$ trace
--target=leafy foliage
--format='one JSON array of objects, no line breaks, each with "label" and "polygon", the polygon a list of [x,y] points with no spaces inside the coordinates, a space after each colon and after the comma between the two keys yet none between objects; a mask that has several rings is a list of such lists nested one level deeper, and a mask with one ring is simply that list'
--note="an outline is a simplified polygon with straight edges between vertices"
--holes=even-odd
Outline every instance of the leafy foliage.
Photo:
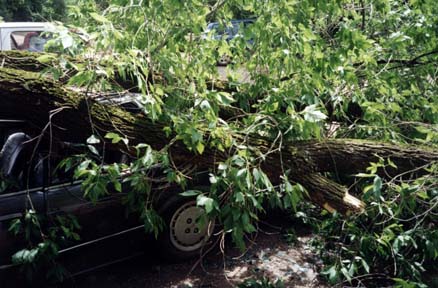
[{"label": "leafy foliage", "polygon": [[[203,206],[209,215],[220,220],[237,245],[244,249],[243,235],[256,231],[254,224],[265,203],[280,207],[295,208],[306,193],[300,184],[288,182],[288,171],[281,171],[283,183],[276,188],[260,165],[266,155],[261,155],[248,139],[252,136],[272,140],[272,150],[277,149],[283,141],[333,137],[367,138],[403,143],[437,145],[438,103],[435,67],[437,53],[436,5],[431,1],[254,1],[231,1],[211,3],[200,1],[152,1],[143,2],[114,0],[108,2],[108,7],[100,13],[92,1],[83,1],[71,11],[73,22],[85,30],[92,42],[73,42],[62,47],[73,56],[96,50],[104,54],[98,59],[88,59],[71,80],[72,84],[88,86],[93,89],[124,89],[112,81],[116,72],[124,79],[133,79],[143,96],[144,111],[149,118],[166,124],[165,131],[184,143],[192,151],[201,155],[207,146],[225,152],[232,151],[226,161],[220,163],[210,176],[211,192],[197,195],[197,204]],[[398,277],[420,282],[425,263],[436,260],[434,233],[427,225],[432,225],[436,199],[429,175],[415,180],[385,182],[376,172],[386,165],[378,164],[359,183],[372,182],[363,191],[363,197],[369,205],[365,214],[347,220],[336,214],[321,223],[320,232],[328,238],[338,235],[340,243],[329,241],[325,245],[335,245],[335,253],[326,272],[332,283],[344,279],[349,281],[361,274],[379,271]],[[241,15],[254,15],[257,21],[232,41],[216,41],[202,40],[202,31],[212,17],[226,27],[237,11]],[[232,54],[233,63],[227,67],[233,88],[227,91],[207,85],[212,77],[217,77],[216,61],[222,54]],[[220,112],[228,107],[239,107],[238,120],[223,118]],[[233,74],[243,70],[249,74],[252,81],[239,83]],[[335,131],[326,128],[334,121],[338,122]],[[174,179],[178,172],[170,168],[169,177]],[[150,81],[158,73],[162,80]],[[115,70],[107,69],[109,62]],[[417,211],[430,211],[427,215]]]},{"label": "leafy foliage", "polygon": [[[27,242],[27,247],[15,253],[12,257],[12,263],[20,265],[20,269],[28,281],[32,281],[37,277],[41,277],[41,275],[45,275],[49,278],[57,279],[62,281],[66,275],[66,272],[61,265],[56,262],[56,258],[60,247],[67,245],[81,239],[78,233],[80,226],[75,217],[71,216],[57,216],[53,219],[39,215],[35,210],[27,210],[22,219],[15,219],[10,223],[9,231],[16,236],[22,236]],[[47,274],[41,273],[43,269],[48,269]],[[53,222],[50,226],[46,223]]]},{"label": "leafy foliage", "polygon": [[[398,287],[428,287],[424,284],[426,271],[433,273],[438,259],[438,247],[436,226],[438,219],[436,212],[438,200],[436,176],[436,165],[429,170],[431,174],[405,180],[399,176],[384,182],[377,173],[386,166],[382,164],[375,163],[368,169],[371,173],[358,175],[363,179],[357,184],[357,188],[363,191],[363,196],[369,204],[364,214],[351,216],[346,218],[336,213],[332,214],[324,213],[317,215],[309,209],[307,215],[296,214],[302,219],[313,227],[320,237],[312,242],[313,246],[320,254],[326,264],[326,269],[322,272],[333,285],[343,281],[356,285],[368,286],[394,285]],[[381,167],[377,171],[376,166]]]}]

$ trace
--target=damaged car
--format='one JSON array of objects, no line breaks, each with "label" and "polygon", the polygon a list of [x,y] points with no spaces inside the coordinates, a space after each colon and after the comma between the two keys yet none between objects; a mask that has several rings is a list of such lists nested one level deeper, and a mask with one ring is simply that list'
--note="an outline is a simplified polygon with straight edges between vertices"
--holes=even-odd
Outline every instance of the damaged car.
[{"label": "damaged car", "polygon": [[[84,186],[81,180],[76,180],[73,172],[58,168],[63,159],[77,153],[81,146],[74,143],[60,142],[46,144],[39,142],[37,137],[32,139],[25,131],[29,125],[26,121],[18,119],[0,119],[0,284],[1,288],[10,276],[7,271],[16,270],[20,265],[14,259],[18,252],[41,240],[34,240],[25,227],[20,230],[15,225],[26,221],[29,212],[36,214],[45,219],[40,221],[41,231],[54,231],[58,222],[65,218],[73,221],[68,232],[62,231],[61,242],[54,252],[58,258],[67,258],[71,255],[80,255],[81,259],[72,264],[67,260],[65,265],[69,275],[73,276],[103,265],[110,264],[144,252],[148,245],[146,240],[145,225],[138,213],[128,213],[126,206],[127,191],[132,188],[121,181],[121,189],[108,188],[108,193],[94,200],[84,195]],[[196,205],[196,199],[182,195],[184,191],[192,189],[208,189],[208,177],[204,177],[202,173],[197,173],[186,190],[182,189],[179,185],[152,183],[150,193],[154,209],[160,215],[164,225],[153,245],[160,249],[160,255],[174,261],[199,256],[207,242],[211,242],[212,224],[199,219],[205,216],[204,210]],[[107,161],[126,161],[126,155],[108,151]],[[148,171],[149,176],[162,177],[163,169],[157,164]],[[134,110],[138,108],[133,102],[123,99],[116,104]],[[108,250],[97,252],[103,247]],[[102,244],[112,242],[108,247]],[[42,240],[47,235],[40,234]]]}]

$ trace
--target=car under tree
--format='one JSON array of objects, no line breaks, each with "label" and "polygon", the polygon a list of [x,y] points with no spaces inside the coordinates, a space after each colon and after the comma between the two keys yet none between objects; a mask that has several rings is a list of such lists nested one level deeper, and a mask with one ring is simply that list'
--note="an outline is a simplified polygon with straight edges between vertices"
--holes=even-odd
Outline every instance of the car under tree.
[{"label": "car under tree", "polygon": [[[31,138],[25,133],[27,125],[25,121],[13,119],[2,119],[0,129],[1,134],[0,171],[1,178],[0,195],[0,265],[1,281],[15,280],[8,271],[15,270],[20,266],[13,260],[15,253],[28,247],[30,242],[42,241],[38,235],[26,235],[25,229],[17,235],[13,235],[13,224],[27,217],[28,212],[42,214],[40,221],[41,231],[49,231],[57,225],[61,218],[78,224],[68,232],[75,237],[67,237],[64,233],[56,255],[66,259],[67,275],[74,275],[144,252],[148,242],[146,238],[152,238],[145,233],[145,226],[138,212],[129,213],[126,207],[126,190],[132,188],[120,179],[122,190],[116,191],[113,184],[109,184],[108,193],[96,200],[85,197],[83,183],[74,179],[72,171],[59,166],[64,158],[83,152],[83,146],[67,142],[43,143],[37,138]],[[160,255],[173,261],[187,259],[201,254],[210,237],[213,226],[199,220],[205,215],[203,208],[197,207],[194,198],[179,195],[186,190],[176,185],[165,185],[159,181],[152,181],[150,193],[154,208],[164,221],[163,230],[157,235],[158,241],[149,241],[156,248],[160,249]],[[89,247],[96,247],[106,242],[111,242],[119,248],[101,258],[96,249]],[[190,189],[206,189],[205,176],[200,173],[194,176]],[[163,176],[162,168],[157,166],[147,171],[148,179],[158,179]],[[80,262],[68,263],[68,256],[82,250],[88,251]],[[107,152],[105,161],[127,161],[124,154]]]}]

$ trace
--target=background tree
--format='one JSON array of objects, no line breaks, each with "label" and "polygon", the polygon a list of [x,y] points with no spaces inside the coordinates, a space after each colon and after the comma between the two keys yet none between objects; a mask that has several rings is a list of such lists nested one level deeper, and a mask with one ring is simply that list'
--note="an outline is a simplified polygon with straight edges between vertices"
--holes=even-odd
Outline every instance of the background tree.
[{"label": "background tree", "polygon": [[3,21],[10,22],[16,22],[20,21],[24,22],[29,21],[42,21],[63,20],[66,14],[66,5],[64,0],[23,0],[19,1],[7,0],[0,0],[0,17],[2,17]]}]

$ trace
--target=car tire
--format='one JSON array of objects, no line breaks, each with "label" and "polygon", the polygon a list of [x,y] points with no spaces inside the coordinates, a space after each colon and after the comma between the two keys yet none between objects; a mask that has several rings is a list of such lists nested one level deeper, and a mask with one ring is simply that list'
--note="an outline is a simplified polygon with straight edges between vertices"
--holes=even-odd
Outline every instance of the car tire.
[{"label": "car tire", "polygon": [[172,262],[176,262],[198,257],[207,252],[213,241],[212,236],[213,235],[215,220],[205,221],[209,223],[200,223],[199,219],[205,214],[204,209],[196,205],[196,198],[182,196],[175,192],[175,193],[166,199],[165,203],[160,207],[159,212],[166,224],[164,229],[160,235],[157,243],[160,249],[160,253],[162,257]]}]

